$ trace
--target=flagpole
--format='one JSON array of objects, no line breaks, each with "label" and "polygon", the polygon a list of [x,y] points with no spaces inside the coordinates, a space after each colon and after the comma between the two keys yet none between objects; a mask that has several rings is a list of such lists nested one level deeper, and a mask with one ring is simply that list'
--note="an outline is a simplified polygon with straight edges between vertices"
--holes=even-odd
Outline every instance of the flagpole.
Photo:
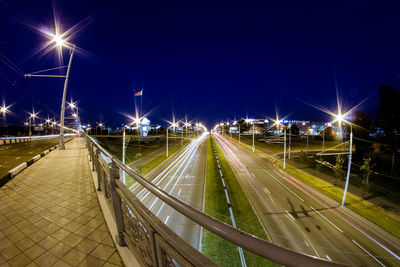
[{"label": "flagpole", "polygon": [[142,103],[143,105],[143,87],[141,90],[141,112],[140,116],[141,118],[143,114],[143,110],[142,107],[143,109]]}]

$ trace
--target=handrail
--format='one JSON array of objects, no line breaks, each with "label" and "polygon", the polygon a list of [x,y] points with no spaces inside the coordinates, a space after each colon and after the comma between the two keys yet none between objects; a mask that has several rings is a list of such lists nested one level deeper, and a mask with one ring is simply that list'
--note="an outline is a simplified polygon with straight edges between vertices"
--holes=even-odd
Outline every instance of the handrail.
[{"label": "handrail", "polygon": [[131,176],[140,184],[171,207],[178,211],[183,215],[217,235],[251,252],[271,261],[287,266],[345,266],[342,264],[333,262],[313,256],[294,251],[268,242],[262,239],[235,228],[208,215],[190,206],[167,193],[142,177],[129,167],[125,165],[117,158],[108,152],[91,137],[85,134],[101,152],[111,159],[112,162]]}]

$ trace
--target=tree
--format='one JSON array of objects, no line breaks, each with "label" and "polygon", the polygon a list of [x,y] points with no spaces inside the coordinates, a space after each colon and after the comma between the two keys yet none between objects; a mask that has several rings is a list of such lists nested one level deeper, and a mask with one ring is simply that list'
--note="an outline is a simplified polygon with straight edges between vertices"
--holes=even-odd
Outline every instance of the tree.
[{"label": "tree", "polygon": [[[370,135],[373,122],[369,114],[363,112],[355,113],[354,118],[352,122],[354,124],[353,129],[353,135],[354,137],[353,142],[355,146],[355,156],[359,159],[365,158],[368,155],[373,151],[372,143],[367,141],[371,140]],[[350,130],[348,125],[345,131],[349,132]]]},{"label": "tree", "polygon": [[329,126],[330,127],[326,127],[323,131],[322,130],[320,134],[323,135],[324,135],[325,140],[331,140],[333,136],[333,128]]},{"label": "tree", "polygon": [[294,135],[299,135],[299,129],[297,125],[293,124],[291,126],[291,134]]},{"label": "tree", "polygon": [[372,167],[373,169],[374,165],[371,165],[371,158],[364,158],[363,160],[364,162],[360,169],[362,173],[361,187],[363,192],[362,195],[363,199],[365,195],[365,194],[369,187],[369,184],[370,178],[373,173]]},{"label": "tree", "polygon": [[393,174],[394,165],[395,165],[396,156],[399,144],[398,143],[400,128],[400,96],[398,92],[396,92],[393,86],[382,85],[379,89],[380,106],[377,113],[376,122],[377,126],[384,132],[382,136],[384,142],[389,143],[391,146],[392,159],[391,170],[391,174]]},{"label": "tree", "polygon": [[344,157],[340,154],[336,156],[336,161],[334,166],[333,167],[334,172],[335,174],[336,180],[335,185],[337,186],[338,179],[343,179],[344,177],[344,173],[345,173],[343,169],[343,165],[345,160],[344,161]]}]

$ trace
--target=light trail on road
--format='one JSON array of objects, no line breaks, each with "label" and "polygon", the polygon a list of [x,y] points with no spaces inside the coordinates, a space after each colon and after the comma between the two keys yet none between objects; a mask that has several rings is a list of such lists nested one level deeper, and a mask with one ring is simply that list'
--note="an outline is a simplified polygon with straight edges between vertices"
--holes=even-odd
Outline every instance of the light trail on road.
[{"label": "light trail on road", "polygon": [[[328,228],[318,236],[312,235],[314,240],[321,239],[331,247],[322,246],[321,242],[316,243],[318,249],[323,250],[315,255],[323,255],[330,260],[338,261],[342,261],[352,265],[362,265],[366,258],[364,257],[369,257],[380,264],[389,260],[399,260],[398,255],[390,249],[370,233],[364,230],[357,224],[341,209],[337,209],[333,201],[295,178],[280,170],[277,171],[260,156],[249,151],[241,146],[218,134],[214,135],[223,148],[224,153],[238,174],[238,178],[239,182],[244,180],[239,180],[246,176],[246,182],[251,187],[255,187],[252,192],[253,196],[257,196],[259,202],[265,202],[262,196],[258,194],[258,190],[263,190],[264,196],[268,196],[272,200],[272,194],[278,193],[281,198],[282,191],[272,192],[271,181],[275,181],[290,194],[302,201],[296,205],[303,203],[319,216],[320,220],[317,217],[311,216],[311,222],[327,225],[342,235],[345,239],[333,233],[327,232]],[[378,255],[384,252],[375,252],[379,246],[392,256],[380,256],[374,255],[366,249],[362,249],[353,242],[355,238],[367,243],[372,241],[378,247],[370,245],[368,247]],[[288,216],[289,223],[301,225],[300,231],[307,230],[303,233],[307,234],[309,226],[303,224],[308,221],[307,216],[300,220],[292,219]],[[246,167],[249,163],[256,172],[256,177],[248,172]],[[341,255],[342,259],[325,254],[327,250],[333,250],[338,257]],[[310,205],[313,201],[323,208],[315,208]],[[281,208],[284,213],[292,215],[288,210]],[[302,240],[308,246],[310,241]],[[331,215],[335,215],[335,218],[327,218]],[[332,243],[338,243],[340,249]],[[308,214],[304,208],[302,208],[305,214]],[[299,211],[293,211],[296,216]],[[264,163],[259,163],[255,161],[264,161]],[[265,169],[272,169],[272,173]],[[273,220],[273,218],[265,217],[269,220]],[[326,210],[323,215],[321,210]],[[271,236],[276,236],[270,231]],[[366,240],[362,237],[367,237],[369,241]],[[260,172],[266,173],[263,176]],[[269,206],[265,206],[268,211]],[[288,183],[286,186],[282,183]],[[343,249],[348,247],[347,251]],[[262,210],[258,212],[266,212]],[[400,249],[396,245],[396,249]],[[370,260],[367,264],[371,264]]]}]

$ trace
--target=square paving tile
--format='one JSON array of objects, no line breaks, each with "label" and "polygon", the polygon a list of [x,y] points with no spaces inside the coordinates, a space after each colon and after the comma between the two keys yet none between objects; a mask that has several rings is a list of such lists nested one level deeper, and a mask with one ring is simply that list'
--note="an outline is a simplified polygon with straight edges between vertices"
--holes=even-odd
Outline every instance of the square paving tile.
[{"label": "square paving tile", "polygon": [[3,257],[4,259],[8,260],[19,254],[21,252],[15,245],[11,245],[6,248],[0,251],[0,253]]},{"label": "square paving tile", "polygon": [[36,263],[40,266],[50,266],[57,261],[58,261],[58,258],[51,254],[52,253],[46,252],[44,253],[36,259],[33,261]]},{"label": "square paving tile", "polygon": [[85,239],[81,241],[75,248],[83,252],[88,254],[92,252],[92,251],[100,244],[96,242],[88,239]]},{"label": "square paving tile", "polygon": [[61,258],[67,254],[72,248],[72,247],[62,242],[59,242],[51,248],[49,249],[49,253],[50,252],[56,256],[60,258]]},{"label": "square paving tile", "polygon": [[103,266],[105,263],[106,262],[99,259],[95,258],[91,256],[88,256],[77,266],[82,267],[86,267],[99,266]]},{"label": "square paving tile", "polygon": [[85,258],[87,257],[87,254],[80,251],[76,249],[73,249],[67,253],[62,259],[65,262],[71,265],[76,266]]},{"label": "square paving tile", "polygon": [[58,243],[60,242],[56,239],[50,236],[48,236],[42,240],[38,243],[39,245],[47,250],[48,250]]},{"label": "square paving tile", "polygon": [[8,264],[13,267],[15,266],[16,267],[25,266],[31,262],[31,261],[27,256],[22,253],[20,253],[8,261]]},{"label": "square paving tile", "polygon": [[94,257],[105,261],[109,259],[112,254],[116,251],[115,248],[101,244],[98,246],[97,246],[95,250],[90,253],[90,255]]},{"label": "square paving tile", "polygon": [[36,244],[24,251],[24,254],[30,258],[32,260],[36,259],[38,257],[44,253],[46,251],[43,248]]},{"label": "square paving tile", "polygon": [[76,234],[72,233],[64,239],[63,238],[63,242],[71,246],[71,247],[75,247],[77,244],[83,240],[83,237],[80,236]]},{"label": "square paving tile", "polygon": [[35,244],[30,238],[26,237],[20,240],[16,243],[14,244],[22,251],[23,251],[29,248]]}]

